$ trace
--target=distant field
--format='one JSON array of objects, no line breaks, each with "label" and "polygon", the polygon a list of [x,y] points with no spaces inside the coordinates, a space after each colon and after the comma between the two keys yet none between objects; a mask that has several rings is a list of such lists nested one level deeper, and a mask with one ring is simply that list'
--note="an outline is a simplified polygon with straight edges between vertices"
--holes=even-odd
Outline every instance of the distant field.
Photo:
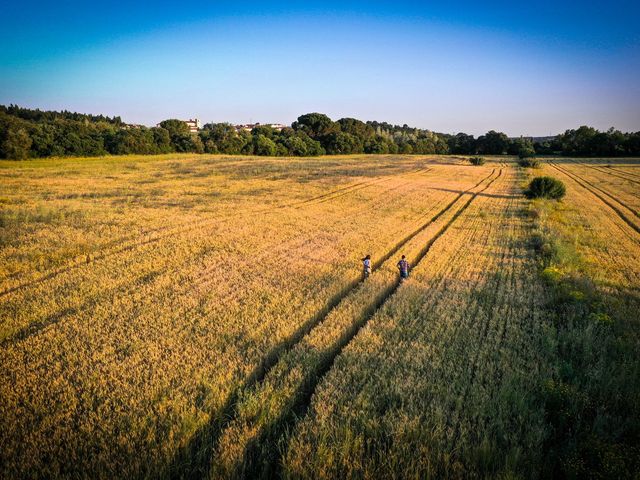
[{"label": "distant field", "polygon": [[[490,157],[484,166],[471,166],[464,158],[441,156],[358,156],[307,158],[228,157],[205,154],[0,162],[0,478],[428,478],[626,477],[640,468],[640,159],[548,160],[540,170],[523,169],[511,158]],[[543,174],[562,179],[568,192],[563,202],[530,201],[522,194],[530,177]],[[409,279],[400,284],[395,264],[404,253],[413,267]],[[360,258],[371,253],[374,273],[363,283]]]}]

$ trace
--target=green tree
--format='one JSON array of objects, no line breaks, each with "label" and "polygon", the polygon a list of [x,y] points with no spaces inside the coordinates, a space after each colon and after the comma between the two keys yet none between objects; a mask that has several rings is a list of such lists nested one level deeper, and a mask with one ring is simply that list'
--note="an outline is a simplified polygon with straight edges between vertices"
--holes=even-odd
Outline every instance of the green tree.
[{"label": "green tree", "polygon": [[308,152],[307,145],[303,139],[297,136],[291,136],[284,139],[284,144],[288,151],[290,155],[299,156],[306,156]]},{"label": "green tree", "polygon": [[509,153],[514,155],[518,155],[520,159],[533,157],[536,153],[533,143],[531,139],[522,137],[512,141],[509,149]]},{"label": "green tree", "polygon": [[254,144],[253,153],[257,155],[266,156],[275,156],[278,149],[274,141],[261,134],[254,137]]},{"label": "green tree", "polygon": [[337,133],[332,133],[326,136],[324,142],[324,146],[328,154],[332,155],[335,154],[348,154],[362,152],[363,146],[360,140],[353,135],[341,132],[335,132]]},{"label": "green tree", "polygon": [[152,127],[151,131],[156,148],[157,153],[168,153],[172,151],[171,138],[168,130],[164,128],[160,127]]},{"label": "green tree", "polygon": [[319,113],[310,113],[299,116],[296,122],[293,123],[292,127],[296,130],[300,130],[304,132],[313,139],[321,139],[331,133],[337,132],[340,128],[339,125],[334,122],[326,115]]},{"label": "green tree", "polygon": [[22,128],[10,128],[6,133],[5,139],[2,144],[2,156],[9,159],[20,160],[25,159],[29,157],[30,149],[32,144],[32,140],[26,130]]},{"label": "green tree", "polygon": [[510,144],[510,141],[506,134],[492,130],[477,139],[477,152],[482,154],[499,155],[507,153],[508,148]]},{"label": "green tree", "polygon": [[448,138],[447,143],[448,143],[449,151],[454,154],[472,155],[476,153],[476,141],[473,135],[469,135],[464,133],[459,133],[454,136]]},{"label": "green tree", "polygon": [[337,122],[342,132],[352,135],[357,138],[363,143],[367,139],[372,138],[375,134],[375,130],[369,125],[359,120],[352,118],[340,118]]},{"label": "green tree", "polygon": [[189,128],[184,121],[176,119],[168,119],[160,122],[159,126],[167,130],[172,138],[175,135],[188,135],[190,132]]}]

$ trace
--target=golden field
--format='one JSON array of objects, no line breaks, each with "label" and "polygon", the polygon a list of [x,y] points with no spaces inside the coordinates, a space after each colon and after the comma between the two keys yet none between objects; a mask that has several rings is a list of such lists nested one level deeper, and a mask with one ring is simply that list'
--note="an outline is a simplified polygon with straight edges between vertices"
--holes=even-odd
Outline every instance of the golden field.
[{"label": "golden field", "polygon": [[[639,465],[640,336],[640,162],[631,159],[593,160],[550,159],[540,170],[522,169],[513,159],[494,157],[483,166],[470,166],[465,158],[441,156],[359,156],[308,158],[229,157],[208,155],[170,155],[0,162],[0,478],[429,478],[530,478],[593,473],[623,476]],[[568,194],[562,202],[530,201],[522,194],[529,178],[545,173],[564,181]],[[411,277],[400,284],[395,265],[403,253],[412,265]],[[371,253],[374,273],[363,283],[360,258]]]}]

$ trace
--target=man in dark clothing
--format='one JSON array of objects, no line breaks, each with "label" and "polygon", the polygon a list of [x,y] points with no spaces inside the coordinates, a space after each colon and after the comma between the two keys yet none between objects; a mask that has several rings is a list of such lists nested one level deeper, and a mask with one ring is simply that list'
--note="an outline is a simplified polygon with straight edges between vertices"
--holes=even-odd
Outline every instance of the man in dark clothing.
[{"label": "man in dark clothing", "polygon": [[400,272],[401,281],[407,278],[408,278],[409,264],[405,257],[405,255],[402,255],[401,259],[398,263],[397,266]]}]

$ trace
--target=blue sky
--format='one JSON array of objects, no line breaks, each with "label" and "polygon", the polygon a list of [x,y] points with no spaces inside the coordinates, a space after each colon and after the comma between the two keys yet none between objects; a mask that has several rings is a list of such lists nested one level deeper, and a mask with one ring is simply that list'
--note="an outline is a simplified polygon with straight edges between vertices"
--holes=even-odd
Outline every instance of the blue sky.
[{"label": "blue sky", "polygon": [[165,118],[197,117],[204,121],[290,123],[300,114],[318,110],[336,119],[345,116],[416,126],[449,133],[463,131],[477,135],[494,128],[512,135],[548,135],[587,123],[603,130],[611,126],[627,131],[640,131],[640,9],[638,2],[543,2],[521,5],[516,2],[313,2],[264,2],[137,2],[133,5],[117,2],[16,2],[0,6],[3,25],[0,34],[0,103],[122,116],[125,121],[152,125]]}]

